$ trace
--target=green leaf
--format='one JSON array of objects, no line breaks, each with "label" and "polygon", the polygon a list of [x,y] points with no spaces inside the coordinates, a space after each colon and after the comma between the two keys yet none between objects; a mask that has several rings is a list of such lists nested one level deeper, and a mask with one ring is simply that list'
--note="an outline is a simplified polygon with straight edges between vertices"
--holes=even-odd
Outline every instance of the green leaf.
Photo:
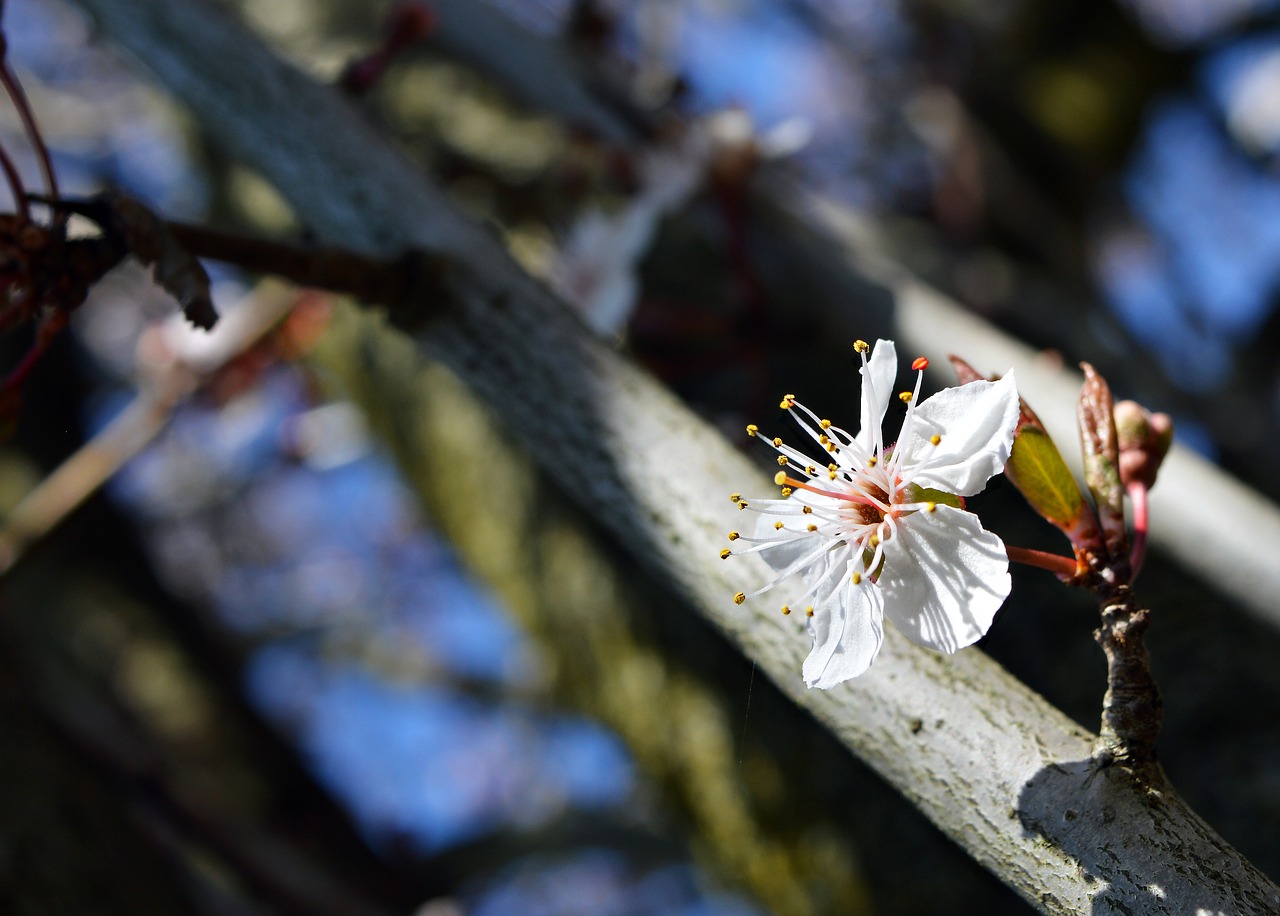
[{"label": "green leaf", "polygon": [[1039,514],[1075,540],[1074,535],[1089,526],[1088,521],[1089,508],[1079,487],[1052,439],[1038,423],[1027,423],[1022,425],[1013,444],[1012,453],[1005,469],[1006,475]]},{"label": "green leaf", "polygon": [[944,491],[931,488],[925,488],[912,484],[908,490],[909,500],[919,502],[933,502],[941,505],[945,505],[960,509],[964,508],[964,499],[957,495]]}]

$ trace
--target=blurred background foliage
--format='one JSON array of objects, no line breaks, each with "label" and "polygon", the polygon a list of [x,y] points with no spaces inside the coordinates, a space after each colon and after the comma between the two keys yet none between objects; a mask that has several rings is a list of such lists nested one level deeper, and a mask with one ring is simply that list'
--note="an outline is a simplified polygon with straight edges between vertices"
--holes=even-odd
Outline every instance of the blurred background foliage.
[{"label": "blurred background foliage", "polygon": [[[216,300],[226,313],[285,297],[291,314],[241,355],[213,364],[156,440],[0,582],[0,894],[14,912],[551,913],[1026,913],[1029,908],[952,847],[603,537],[586,517],[541,476],[456,381],[348,301],[314,290],[294,290],[211,262]],[[1267,0],[1090,0],[1086,3],[754,0],[493,0],[492,7],[537,37],[557,39],[597,92],[644,125],[648,139],[621,143],[530,103],[528,92],[427,38],[403,50],[358,102],[475,219],[730,436],[749,418],[771,425],[778,392],[792,389],[838,417],[855,389],[846,354],[802,308],[803,283],[781,284],[754,261],[751,180],[771,168],[867,215],[883,245],[913,271],[1058,361],[1093,361],[1119,394],[1174,414],[1181,439],[1275,498],[1280,382],[1274,299],[1280,272],[1280,12]],[[65,0],[8,0],[2,13],[10,53],[70,195],[119,186],[166,217],[278,237],[305,238],[306,229],[266,181],[225,157],[137,64],[95,40],[90,23]],[[1162,761],[1195,808],[1265,872],[1280,874],[1280,738],[1266,726],[1280,711],[1280,635],[1223,604],[1211,587],[1153,557],[1141,587],[1158,614],[1150,645],[1167,706]],[[155,371],[156,354],[199,355],[141,269],[124,267],[105,279],[27,384],[17,436],[0,451],[0,509],[6,510],[118,413]],[[1015,593],[983,647],[1081,723],[1095,728],[1104,672],[1086,601],[1038,573],[1015,570]],[[316,78],[334,82],[381,43],[392,6],[332,0],[236,4],[251,28]],[[976,503],[992,527],[1029,546],[1061,548],[1000,485]],[[0,138],[25,175],[36,174],[16,116],[3,111]],[[30,342],[13,332],[1,344],[10,365]],[[1225,519],[1196,506],[1207,536]]]}]

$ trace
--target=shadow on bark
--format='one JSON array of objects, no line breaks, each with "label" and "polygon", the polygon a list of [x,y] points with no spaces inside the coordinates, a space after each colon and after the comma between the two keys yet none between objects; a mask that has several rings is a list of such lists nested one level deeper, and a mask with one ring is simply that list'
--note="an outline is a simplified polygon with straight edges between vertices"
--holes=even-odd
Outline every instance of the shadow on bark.
[{"label": "shadow on bark", "polygon": [[[1088,912],[1095,914],[1185,914],[1221,911],[1223,886],[1237,886],[1229,876],[1252,871],[1252,867],[1190,810],[1168,783],[1158,765],[1140,772],[1117,766],[1102,766],[1093,760],[1078,760],[1046,766],[1027,782],[1019,796],[1016,813],[1024,830],[1061,850],[1075,861],[1086,882],[1097,887]],[[1231,912],[1273,912],[1274,899],[1235,899]],[[1141,876],[1154,873],[1173,874],[1166,862],[1187,863],[1177,871],[1176,884],[1141,883]],[[1102,839],[1102,835],[1116,836],[1115,822],[1130,824],[1119,847]],[[1038,901],[1049,912],[1063,911],[1067,902],[1050,899]]]}]

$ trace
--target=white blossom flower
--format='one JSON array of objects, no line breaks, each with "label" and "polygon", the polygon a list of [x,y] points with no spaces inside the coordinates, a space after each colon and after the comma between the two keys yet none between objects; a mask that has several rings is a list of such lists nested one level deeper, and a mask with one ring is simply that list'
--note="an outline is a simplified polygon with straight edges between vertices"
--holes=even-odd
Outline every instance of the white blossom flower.
[{"label": "white blossom flower", "polygon": [[814,647],[803,665],[803,677],[810,687],[828,688],[867,671],[882,644],[884,616],[918,644],[951,654],[983,637],[1011,588],[1005,544],[964,507],[963,497],[978,493],[1005,465],[1011,450],[1020,405],[1012,371],[997,382],[977,381],[944,390],[917,404],[925,359],[917,359],[915,390],[898,395],[908,405],[897,444],[884,445],[882,426],[896,374],[895,344],[881,339],[869,356],[866,342],[854,344],[862,358],[861,418],[856,437],[820,418],[787,394],[781,404],[830,459],[822,464],[776,438],[771,441],[783,469],[774,480],[783,488],[781,500],[744,500],[734,493],[735,503],[761,515],[752,537],[730,532],[729,540],[752,545],[744,550],[725,550],[722,555],[759,552],[779,574],[751,595],[735,594],[736,603],[794,580],[799,593],[781,611],[804,608]]}]

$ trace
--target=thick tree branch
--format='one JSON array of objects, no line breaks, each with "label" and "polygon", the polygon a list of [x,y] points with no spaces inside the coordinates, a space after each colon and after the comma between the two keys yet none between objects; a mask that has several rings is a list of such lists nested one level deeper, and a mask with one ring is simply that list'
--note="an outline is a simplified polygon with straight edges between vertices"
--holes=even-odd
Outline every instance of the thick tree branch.
[{"label": "thick tree branch", "polygon": [[[1157,777],[1146,782],[1121,767],[1097,769],[1091,760],[1092,738],[976,650],[949,658],[921,650],[892,635],[871,673],[839,690],[806,691],[797,673],[808,642],[787,619],[734,606],[729,595],[767,577],[762,564],[723,565],[716,555],[736,514],[724,493],[768,485],[744,458],[654,381],[594,339],[539,285],[521,272],[493,238],[465,220],[336,94],[288,68],[210,3],[125,0],[80,0],[111,36],[137,53],[188,104],[212,135],[273,181],[321,240],[392,256],[414,246],[454,254],[471,268],[453,281],[447,311],[422,337],[423,347],[457,372],[505,421],[507,431],[633,552],[735,641],[774,680],[987,867],[1047,913],[1265,911],[1280,907],[1280,891],[1207,827]],[[910,307],[897,298],[898,317],[910,319]]]}]

